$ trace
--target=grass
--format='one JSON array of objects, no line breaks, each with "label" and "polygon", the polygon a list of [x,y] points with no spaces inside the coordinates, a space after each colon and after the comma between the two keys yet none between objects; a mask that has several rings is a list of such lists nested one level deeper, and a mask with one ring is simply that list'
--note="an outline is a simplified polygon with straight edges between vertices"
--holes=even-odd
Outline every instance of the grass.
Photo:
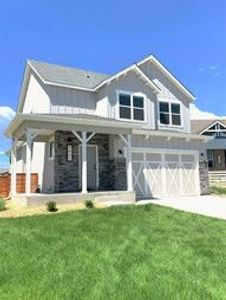
[{"label": "grass", "polygon": [[225,186],[221,186],[213,185],[211,186],[210,187],[210,193],[211,193],[219,195],[226,195],[226,188]]},{"label": "grass", "polygon": [[155,299],[226,299],[226,222],[153,205],[141,206],[116,207],[104,209],[83,210],[58,214],[6,219],[0,219],[0,299]]}]

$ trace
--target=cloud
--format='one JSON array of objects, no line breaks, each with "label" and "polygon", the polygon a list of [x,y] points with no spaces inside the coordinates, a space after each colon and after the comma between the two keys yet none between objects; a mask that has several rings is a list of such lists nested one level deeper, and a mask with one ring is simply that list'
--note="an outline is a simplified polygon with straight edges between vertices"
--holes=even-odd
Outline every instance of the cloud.
[{"label": "cloud", "polygon": [[5,119],[10,120],[15,116],[15,112],[12,108],[5,106],[0,106],[0,119],[4,118]]},{"label": "cloud", "polygon": [[190,106],[190,114],[191,120],[204,119],[217,119],[226,118],[226,116],[219,116],[213,113],[205,111],[201,111],[196,105],[192,104]]},{"label": "cloud", "polygon": [[219,76],[220,74],[219,70],[219,66],[216,64],[214,65],[213,65],[206,67],[199,67],[198,70],[200,72],[205,72],[215,76]]}]

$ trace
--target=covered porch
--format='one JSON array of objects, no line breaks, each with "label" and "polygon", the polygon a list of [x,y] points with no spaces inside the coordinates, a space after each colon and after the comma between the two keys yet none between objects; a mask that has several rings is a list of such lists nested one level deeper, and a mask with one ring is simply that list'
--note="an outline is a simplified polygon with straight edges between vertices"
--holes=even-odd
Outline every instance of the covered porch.
[{"label": "covered porch", "polygon": [[[135,202],[135,194],[133,190],[133,182],[131,152],[131,142],[132,126],[124,122],[112,121],[105,121],[95,118],[74,118],[65,116],[20,115],[8,130],[12,137],[13,141],[11,152],[11,196],[12,200],[22,205],[29,206],[40,205],[51,199],[60,203],[69,203],[91,199],[99,201],[108,197],[121,199],[125,201]],[[36,159],[33,153],[33,146],[38,143],[45,143],[44,155],[43,184],[38,193],[31,193],[31,169],[32,161]],[[26,176],[25,189],[25,194],[18,194],[16,190],[16,162],[18,145],[22,143],[25,149],[25,172]],[[118,138],[123,143],[123,147],[119,149],[116,146]]]}]

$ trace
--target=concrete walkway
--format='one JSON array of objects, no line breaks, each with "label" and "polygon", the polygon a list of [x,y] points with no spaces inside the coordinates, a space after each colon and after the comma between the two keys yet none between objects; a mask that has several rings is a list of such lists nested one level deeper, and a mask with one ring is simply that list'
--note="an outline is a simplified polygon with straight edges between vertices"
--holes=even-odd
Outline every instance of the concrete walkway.
[{"label": "concrete walkway", "polygon": [[212,217],[218,218],[226,220],[226,198],[213,195],[209,195],[205,196],[197,196],[175,197],[170,197],[159,199],[146,200],[142,200],[137,202],[137,205],[140,205],[150,203],[157,204],[163,206],[170,207],[184,211],[195,213],[207,216]]}]

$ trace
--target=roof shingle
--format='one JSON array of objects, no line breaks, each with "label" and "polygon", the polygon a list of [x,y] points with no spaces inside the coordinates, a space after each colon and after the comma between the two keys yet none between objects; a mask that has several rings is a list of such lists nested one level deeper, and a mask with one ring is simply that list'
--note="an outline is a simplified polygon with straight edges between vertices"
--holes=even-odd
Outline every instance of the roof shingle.
[{"label": "roof shingle", "polygon": [[84,88],[92,89],[97,85],[110,76],[110,75],[83,70],[75,68],[67,67],[62,66],[53,64],[45,63],[32,60],[29,60],[30,65],[33,67],[44,80],[49,82],[67,85]]}]

